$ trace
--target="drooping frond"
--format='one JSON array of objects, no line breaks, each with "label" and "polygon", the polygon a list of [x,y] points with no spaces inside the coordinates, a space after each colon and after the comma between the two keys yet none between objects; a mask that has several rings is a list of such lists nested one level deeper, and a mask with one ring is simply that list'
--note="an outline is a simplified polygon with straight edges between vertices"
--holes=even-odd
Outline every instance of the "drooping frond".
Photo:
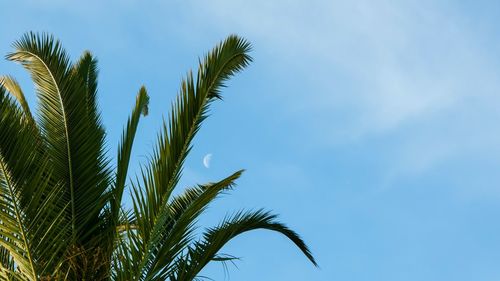
[{"label": "drooping frond", "polygon": [[[8,59],[19,62],[30,72],[32,78],[35,83],[39,100],[39,112],[40,126],[53,167],[53,176],[64,185],[67,193],[66,197],[70,207],[67,215],[70,219],[72,230],[71,240],[77,239],[84,245],[98,225],[98,216],[108,199],[106,192],[109,182],[109,170],[106,165],[108,161],[104,155],[104,132],[98,118],[88,110],[89,90],[93,84],[82,78],[80,70],[75,71],[60,43],[51,36],[29,33],[14,44],[16,51],[8,55]],[[77,69],[84,69],[82,62]]]},{"label": "drooping frond", "polygon": [[225,219],[219,226],[208,229],[204,234],[203,239],[192,244],[185,255],[180,257],[175,263],[176,272],[170,275],[172,281],[182,281],[193,280],[208,263],[219,258],[217,255],[221,248],[232,239],[239,235],[252,230],[263,229],[274,231],[280,233],[285,236],[293,242],[316,267],[318,265],[304,241],[293,231],[286,226],[276,220],[277,216],[262,210],[253,212],[239,212],[232,217]]},{"label": "drooping frond", "polygon": [[134,210],[136,218],[136,224],[132,233],[130,233],[130,246],[127,248],[132,249],[133,254],[127,263],[132,264],[130,275],[120,274],[127,277],[119,280],[150,280],[154,277],[158,280],[169,271],[170,264],[175,258],[179,254],[184,250],[191,241],[193,237],[193,227],[198,217],[215,198],[224,191],[231,189],[234,185],[234,181],[241,175],[242,171],[239,171],[218,182],[210,184],[189,188],[182,193],[171,200],[167,205],[167,212],[163,213],[164,215],[158,218],[152,229],[146,221],[142,219],[141,215],[150,212],[144,192],[134,189]]},{"label": "drooping frond", "polygon": [[133,195],[136,217],[138,228],[137,232],[141,234],[141,242],[144,246],[140,265],[136,276],[151,276],[157,256],[154,252],[171,251],[167,246],[160,246],[165,236],[168,219],[171,215],[167,202],[180,177],[184,161],[191,148],[191,142],[198,131],[202,122],[207,116],[209,105],[213,100],[221,98],[220,91],[224,84],[232,75],[246,67],[251,60],[248,54],[250,47],[249,43],[236,36],[230,36],[222,42],[209,53],[200,64],[196,78],[190,72],[181,85],[181,89],[169,117],[168,123],[164,122],[163,129],[159,134],[156,147],[149,165],[142,173],[143,178],[142,189],[137,187]]},{"label": "drooping frond", "polygon": [[191,187],[177,193],[173,192],[180,179],[184,162],[191,148],[193,140],[209,112],[209,106],[214,100],[222,99],[221,90],[228,79],[247,66],[251,59],[249,42],[233,35],[219,44],[201,60],[196,74],[189,72],[181,83],[181,87],[168,118],[164,121],[151,157],[131,185],[132,209],[124,210],[122,204],[132,149],[141,115],[147,115],[149,98],[145,88],[141,87],[137,96],[136,103],[124,129],[118,149],[116,171],[112,174],[105,150],[105,132],[97,100],[98,71],[96,58],[87,51],[73,65],[59,42],[51,36],[28,33],[14,44],[15,51],[6,58],[21,63],[30,74],[35,85],[39,104],[34,116],[18,83],[9,76],[0,77],[0,280],[114,280],[118,281],[161,280],[196,280],[204,266],[211,261],[230,262],[237,258],[218,252],[226,243],[241,233],[257,229],[268,229],[285,235],[316,265],[315,261],[306,245],[296,233],[277,221],[275,216],[263,211],[240,213],[226,219],[217,227],[209,228],[200,240],[196,235],[196,224],[200,216],[217,196],[232,189],[243,171],[239,171],[217,182]]}]

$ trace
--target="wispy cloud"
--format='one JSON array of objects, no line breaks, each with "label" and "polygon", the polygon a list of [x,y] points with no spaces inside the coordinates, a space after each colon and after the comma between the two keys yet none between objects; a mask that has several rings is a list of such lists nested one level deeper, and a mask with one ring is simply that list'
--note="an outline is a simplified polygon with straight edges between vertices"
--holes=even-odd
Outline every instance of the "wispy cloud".
[{"label": "wispy cloud", "polygon": [[[259,56],[255,64],[260,64],[266,74],[258,78],[277,77],[277,81],[261,81],[260,90],[268,91],[264,95],[277,101],[273,106],[277,116],[294,125],[289,138],[295,133],[308,137],[307,148],[330,148],[378,139],[398,137],[401,141],[395,144],[401,152],[392,156],[395,164],[387,170],[423,171],[464,150],[477,150],[485,154],[494,149],[493,139],[499,139],[495,123],[488,121],[500,118],[500,114],[491,104],[498,103],[500,88],[498,59],[490,60],[491,52],[482,42],[487,35],[480,32],[478,23],[461,9],[436,1],[283,1],[179,1],[174,4],[162,2],[152,3],[139,14],[134,12],[143,4],[130,0],[124,4],[96,2],[92,5],[55,5],[53,13],[70,13],[75,20],[81,20],[90,27],[87,36],[91,49],[93,42],[108,40],[114,43],[107,45],[110,53],[116,53],[123,44],[139,52],[147,49],[139,38],[145,37],[150,44],[168,45],[166,34],[173,34],[190,42],[174,42],[181,45],[207,44],[195,50],[204,50],[212,46],[216,39],[229,33],[237,32],[251,39]],[[273,82],[279,83],[279,90],[273,91],[265,88]],[[35,1],[28,2],[35,9],[51,9],[46,5],[35,5]],[[448,143],[446,153],[433,153]],[[134,19],[118,17],[123,14],[133,15]],[[107,30],[93,36],[94,29]],[[102,17],[110,20],[104,26],[101,21]],[[143,23],[134,29],[137,20]],[[141,55],[130,59],[142,60]]]},{"label": "wispy cloud", "polygon": [[[403,2],[362,0],[358,1],[276,1],[257,4],[243,1],[213,1],[200,8],[198,2],[199,19],[228,32],[237,30],[256,39],[258,46],[267,50],[274,63],[286,62],[302,84],[301,89],[295,89],[293,99],[285,99],[287,109],[284,114],[289,114],[291,119],[309,118],[302,129],[311,135],[316,135],[316,145],[341,145],[346,143],[362,141],[367,137],[387,137],[397,133],[405,134],[407,139],[399,144],[403,156],[398,156],[397,169],[423,171],[467,147],[481,148],[482,144],[498,134],[485,124],[472,122],[456,123],[457,116],[468,116],[475,110],[484,110],[486,115],[500,117],[488,105],[492,102],[498,102],[500,89],[498,66],[489,60],[487,51],[479,42],[482,35],[476,31],[476,26],[458,10],[432,1],[407,1]],[[481,133],[474,139],[467,137],[472,131]],[[418,131],[418,138],[426,141],[412,141]],[[433,124],[441,124],[440,130]],[[283,95],[289,95],[289,91],[284,91]],[[477,130],[478,125],[484,129]],[[470,108],[473,103],[476,109]]]},{"label": "wispy cloud", "polygon": [[[493,79],[497,74],[488,63],[480,46],[474,45],[474,31],[463,22],[460,15],[432,3],[418,2],[406,4],[383,1],[353,1],[348,3],[337,1],[324,2],[278,1],[261,5],[247,4],[236,1],[215,1],[201,9],[209,22],[223,26],[227,29],[242,30],[256,37],[269,48],[274,48],[284,60],[293,58],[298,66],[302,66],[305,82],[310,81],[307,76],[314,76],[319,83],[313,86],[317,95],[306,100],[308,106],[327,109],[325,104],[334,106],[349,97],[351,106],[357,106],[362,115],[358,130],[366,131],[391,129],[411,118],[416,118],[453,106],[465,97],[472,95],[478,98],[478,91],[485,91],[483,82],[498,85]],[[346,81],[336,81],[332,74],[342,70],[350,79]],[[302,105],[304,100],[297,100]]]}]

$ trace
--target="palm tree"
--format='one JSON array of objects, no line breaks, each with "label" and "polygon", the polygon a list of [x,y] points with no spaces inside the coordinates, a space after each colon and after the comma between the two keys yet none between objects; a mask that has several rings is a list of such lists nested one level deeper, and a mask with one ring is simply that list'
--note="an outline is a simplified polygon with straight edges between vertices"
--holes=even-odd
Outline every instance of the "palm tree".
[{"label": "palm tree", "polygon": [[18,83],[9,75],[0,79],[0,280],[194,280],[207,263],[232,261],[235,257],[218,253],[228,241],[242,233],[258,229],[267,229],[283,234],[293,242],[312,263],[316,263],[307,246],[295,232],[276,220],[276,216],[266,211],[240,211],[223,219],[219,225],[208,228],[199,236],[195,230],[196,221],[210,203],[220,194],[232,189],[243,171],[239,171],[217,182],[186,188],[176,196],[173,192],[181,176],[183,164],[191,148],[191,143],[205,118],[211,102],[221,99],[221,90],[228,79],[251,63],[249,42],[235,36],[230,36],[218,45],[201,60],[196,76],[190,72],[182,82],[180,91],[167,120],[163,124],[153,151],[147,162],[142,167],[138,176],[127,185],[132,198],[131,209],[125,209],[123,202],[132,147],[141,116],[147,115],[149,98],[145,87],[139,89],[135,105],[123,131],[115,165],[106,154],[105,134],[97,101],[97,60],[87,51],[73,64],[59,42],[47,34],[29,33],[13,44],[15,51],[7,55],[7,59],[20,63],[30,74],[35,85],[39,104],[34,116]]}]

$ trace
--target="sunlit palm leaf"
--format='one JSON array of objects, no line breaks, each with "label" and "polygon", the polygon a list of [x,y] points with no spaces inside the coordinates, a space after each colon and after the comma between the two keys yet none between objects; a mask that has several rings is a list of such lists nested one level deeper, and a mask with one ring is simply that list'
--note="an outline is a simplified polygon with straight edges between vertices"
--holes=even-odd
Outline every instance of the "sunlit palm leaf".
[{"label": "sunlit palm leaf", "polygon": [[198,240],[195,231],[198,218],[218,195],[232,188],[241,170],[218,182],[187,188],[174,196],[173,192],[181,176],[182,167],[191,147],[193,139],[208,113],[211,102],[221,98],[221,91],[226,80],[247,66],[251,60],[249,43],[236,36],[230,36],[218,45],[200,61],[196,76],[190,72],[182,82],[180,92],[158,137],[156,146],[147,164],[142,167],[140,177],[131,183],[132,210],[124,210],[122,204],[133,144],[141,115],[147,115],[149,98],[144,87],[139,90],[135,106],[123,132],[118,149],[116,172],[111,173],[105,150],[105,133],[97,103],[97,59],[89,52],[85,52],[74,65],[59,43],[52,36],[30,33],[14,44],[16,50],[6,58],[19,62],[28,70],[35,84],[39,103],[37,116],[33,116],[19,84],[9,76],[0,77],[0,280],[192,280],[200,277],[199,272],[209,261],[224,262],[233,261],[235,257],[218,253],[224,244],[239,234],[256,229],[269,229],[285,235],[315,264],[315,260],[300,237],[281,223],[275,221],[275,216],[262,211],[237,214],[216,227],[208,229],[202,239]]},{"label": "sunlit palm leaf", "polygon": [[0,86],[0,131],[5,134],[0,134],[0,245],[8,251],[20,273],[29,280],[36,280],[37,276],[41,276],[52,273],[53,269],[60,263],[56,258],[63,254],[65,241],[60,239],[64,233],[68,233],[63,214],[65,209],[61,200],[63,193],[61,186],[54,183],[51,177],[48,159],[43,155],[42,148],[36,147],[40,142],[37,129],[29,123],[23,121],[21,110],[5,94],[4,90]]},{"label": "sunlit palm leaf", "polygon": [[83,245],[95,229],[95,223],[99,221],[98,217],[101,210],[106,203],[106,192],[109,182],[109,172],[107,168],[107,160],[104,155],[104,136],[101,125],[97,123],[99,119],[88,112],[88,89],[80,75],[76,75],[67,55],[58,41],[47,35],[40,36],[30,33],[14,44],[16,51],[8,55],[8,59],[20,62],[30,73],[37,87],[37,92],[40,102],[39,113],[41,130],[47,145],[47,151],[51,158],[51,162],[54,168],[54,177],[63,183],[67,191],[67,200],[71,207],[67,215],[70,219],[72,228],[72,240],[78,239]]},{"label": "sunlit palm leaf", "polygon": [[34,120],[29,106],[26,100],[24,93],[21,88],[18,82],[12,77],[7,75],[5,76],[0,77],[0,84],[9,92],[15,97],[22,108],[24,112],[24,113],[30,121],[34,123]]}]

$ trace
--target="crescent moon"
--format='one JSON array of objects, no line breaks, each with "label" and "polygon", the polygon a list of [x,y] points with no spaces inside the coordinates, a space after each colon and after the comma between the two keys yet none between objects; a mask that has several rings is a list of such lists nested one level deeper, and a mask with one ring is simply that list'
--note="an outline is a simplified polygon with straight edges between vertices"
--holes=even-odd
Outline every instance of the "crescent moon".
[{"label": "crescent moon", "polygon": [[212,156],[212,154],[210,153],[206,155],[205,155],[203,159],[203,164],[205,168],[210,168],[210,163]]}]

